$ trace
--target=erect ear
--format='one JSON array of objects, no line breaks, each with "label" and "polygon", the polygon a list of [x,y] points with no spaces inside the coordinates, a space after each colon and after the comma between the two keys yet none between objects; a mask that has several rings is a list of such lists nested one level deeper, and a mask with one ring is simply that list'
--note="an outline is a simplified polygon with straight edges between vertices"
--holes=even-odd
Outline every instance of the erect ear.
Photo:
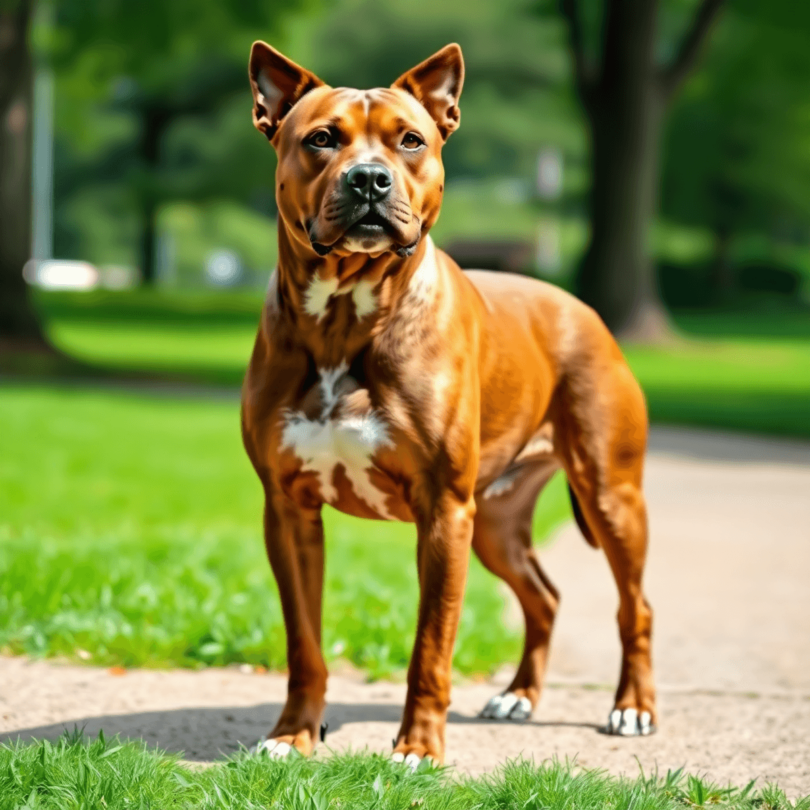
[{"label": "erect ear", "polygon": [[430,57],[398,78],[392,86],[409,92],[426,108],[436,123],[444,140],[459,126],[460,116],[458,101],[462,90],[464,78],[464,65],[461,47],[454,43],[446,46]]},{"label": "erect ear", "polygon": [[295,104],[309,91],[325,84],[317,76],[288,59],[269,45],[261,41],[255,41],[251,49],[249,64],[249,77],[254,100],[253,111],[253,125],[271,141],[283,118]]}]

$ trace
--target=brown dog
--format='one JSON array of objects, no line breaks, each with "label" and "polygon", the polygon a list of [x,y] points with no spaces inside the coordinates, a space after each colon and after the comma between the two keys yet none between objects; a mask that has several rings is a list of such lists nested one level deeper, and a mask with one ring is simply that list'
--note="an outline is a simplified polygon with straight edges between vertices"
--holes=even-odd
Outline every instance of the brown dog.
[{"label": "brown dog", "polygon": [[324,708],[327,672],[320,648],[323,567],[322,504],[365,518],[415,522],[420,596],[416,642],[408,674],[408,694],[394,755],[414,766],[423,756],[443,761],[445,720],[450,698],[452,651],[461,609],[471,545],[486,567],[509,583],[523,607],[526,626],[525,652],[511,686],[483,709],[485,718],[528,719],[539,698],[558,596],[531,548],[532,509],[543,486],[559,467],[567,474],[578,524],[589,543],[604,550],[618,586],[623,657],[620,681],[606,730],[619,734],[647,734],[655,727],[656,709],[650,653],[651,611],[640,587],[647,543],[647,523],[641,486],[647,427],[644,398],[611,335],[593,311],[563,291],[534,279],[498,273],[464,272],[432,244],[428,232],[438,217],[443,189],[442,145],[457,127],[464,70],[460,48],[451,44],[386,87],[367,91],[330,87],[262,42],[256,42],[249,57],[254,123],[278,151],[279,262],[271,281],[243,391],[243,443],[265,489],[265,545],[278,584],[287,631],[289,682],[286,706],[262,748],[282,757],[293,747],[308,755],[315,745]]}]

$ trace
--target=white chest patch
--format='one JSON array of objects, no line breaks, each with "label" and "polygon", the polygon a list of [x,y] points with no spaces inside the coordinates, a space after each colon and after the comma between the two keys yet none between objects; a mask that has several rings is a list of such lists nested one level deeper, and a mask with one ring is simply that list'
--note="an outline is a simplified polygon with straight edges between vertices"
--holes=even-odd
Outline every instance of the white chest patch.
[{"label": "white chest patch", "polygon": [[352,284],[348,284],[339,290],[337,277],[325,280],[316,275],[312,280],[307,288],[304,304],[305,311],[319,320],[324,316],[331,300],[335,297],[350,294],[355,306],[355,315],[359,320],[375,311],[377,307],[376,297],[374,291],[375,283],[362,279]]},{"label": "white chest patch", "polygon": [[360,280],[355,286],[352,291],[352,295],[355,305],[355,313],[357,318],[360,319],[373,312],[377,309],[377,303],[374,291],[375,285],[372,281]]},{"label": "white chest patch", "polygon": [[[304,308],[307,313],[319,319],[325,314],[329,300],[337,293],[338,279],[334,278],[325,280],[316,275],[312,280],[307,288]],[[348,287],[340,293],[346,293],[350,291]]]},{"label": "white chest patch", "polygon": [[369,473],[373,467],[373,456],[381,448],[392,444],[385,421],[374,410],[361,414],[340,414],[340,399],[335,389],[338,382],[346,373],[348,367],[343,364],[335,368],[320,370],[320,382],[322,406],[320,419],[309,419],[301,411],[288,411],[285,416],[281,443],[302,460],[302,471],[314,472],[317,476],[324,501],[332,504],[339,498],[334,482],[334,474],[338,465],[342,466],[356,496],[363,501],[381,517],[393,520],[385,504],[387,495],[372,484]]}]

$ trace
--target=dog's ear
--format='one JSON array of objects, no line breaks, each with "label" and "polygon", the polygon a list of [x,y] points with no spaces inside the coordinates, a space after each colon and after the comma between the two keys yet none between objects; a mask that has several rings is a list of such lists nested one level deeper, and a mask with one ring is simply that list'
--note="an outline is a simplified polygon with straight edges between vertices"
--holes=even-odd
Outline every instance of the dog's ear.
[{"label": "dog's ear", "polygon": [[252,45],[249,63],[249,76],[253,97],[253,125],[271,141],[283,118],[295,104],[308,92],[325,84],[317,76],[288,59],[269,45],[261,41],[257,41]]},{"label": "dog's ear", "polygon": [[444,140],[459,126],[460,116],[458,101],[462,90],[464,78],[464,65],[461,47],[454,43],[446,46],[430,57],[398,78],[391,87],[402,89],[414,96],[428,111],[436,123]]}]

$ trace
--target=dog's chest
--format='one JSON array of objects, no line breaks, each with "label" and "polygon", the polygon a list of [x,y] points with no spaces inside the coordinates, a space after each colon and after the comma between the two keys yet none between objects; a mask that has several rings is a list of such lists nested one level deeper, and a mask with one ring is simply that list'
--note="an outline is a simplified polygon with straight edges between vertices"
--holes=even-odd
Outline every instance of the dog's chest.
[{"label": "dog's chest", "polygon": [[284,415],[281,436],[282,449],[293,453],[300,462],[300,472],[314,474],[322,500],[332,505],[338,505],[343,487],[348,483],[354,495],[381,518],[392,518],[386,506],[387,494],[376,486],[374,457],[381,449],[392,446],[389,426],[380,412],[371,407],[367,391],[347,374],[347,366],[343,364],[333,369],[319,369],[318,380],[302,398],[299,407],[287,410]]}]

